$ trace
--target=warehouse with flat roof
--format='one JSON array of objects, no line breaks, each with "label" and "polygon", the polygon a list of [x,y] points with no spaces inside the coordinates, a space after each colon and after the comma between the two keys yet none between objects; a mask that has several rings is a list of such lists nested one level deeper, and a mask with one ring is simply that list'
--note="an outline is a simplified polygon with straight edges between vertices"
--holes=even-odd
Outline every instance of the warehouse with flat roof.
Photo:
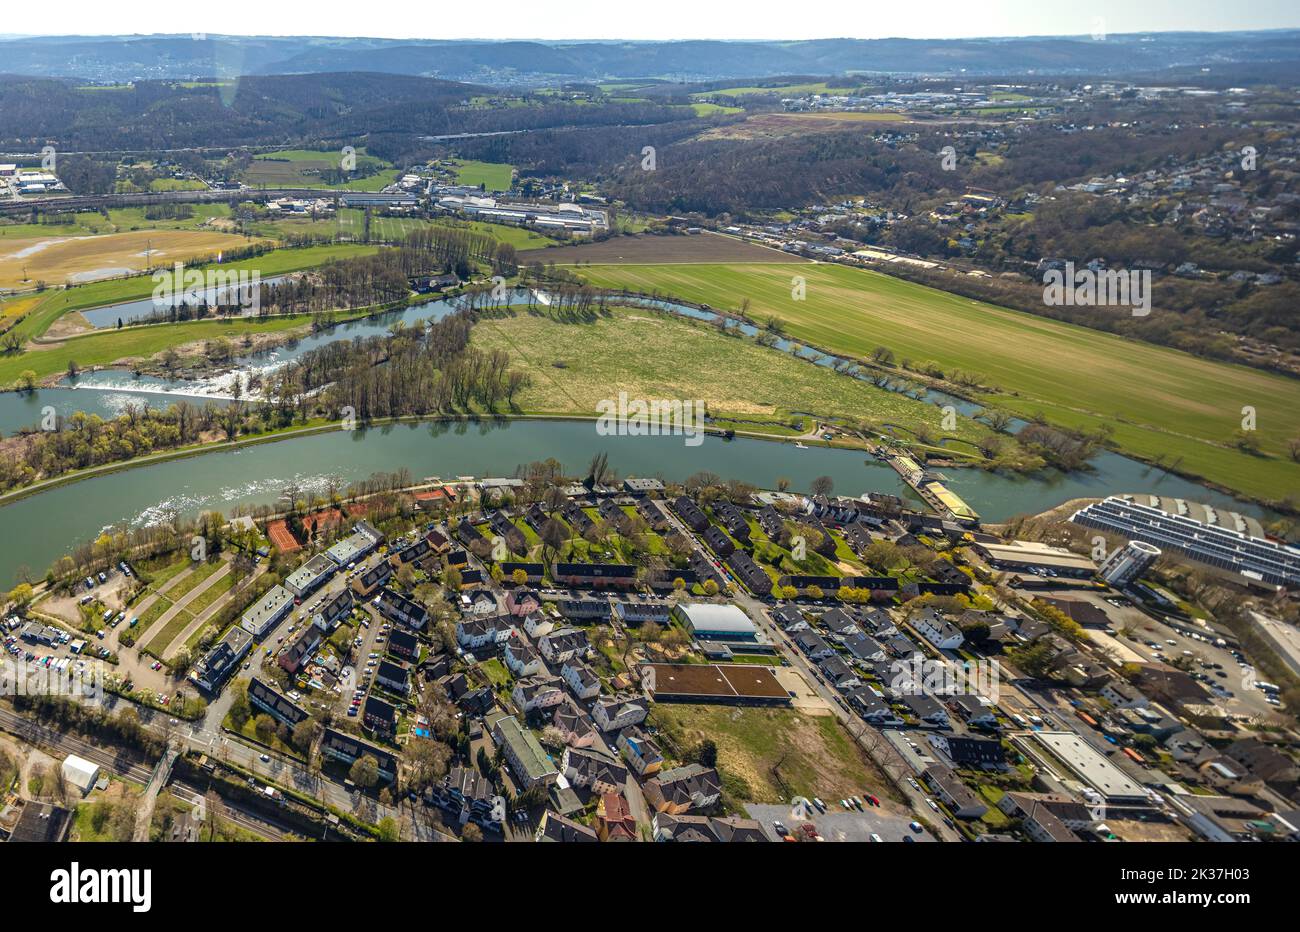
[{"label": "warehouse with flat roof", "polygon": [[975,545],[975,550],[993,567],[1011,572],[1052,573],[1062,576],[1084,578],[1093,576],[1097,570],[1096,564],[1089,558],[1066,549],[1032,541],[1015,540],[1005,544],[980,542]]},{"label": "warehouse with flat roof", "polygon": [[757,632],[753,622],[740,608],[731,604],[697,603],[679,603],[672,608],[671,617],[680,624],[698,640],[733,642],[753,642],[758,640]]},{"label": "warehouse with flat roof", "polygon": [[1073,732],[1057,732],[1039,731],[1025,734],[1023,745],[1033,755],[1050,763],[1057,762],[1065,767],[1067,775],[1086,785],[1100,795],[1107,804],[1122,805],[1145,804],[1150,802],[1146,790],[1098,752],[1079,735]]}]

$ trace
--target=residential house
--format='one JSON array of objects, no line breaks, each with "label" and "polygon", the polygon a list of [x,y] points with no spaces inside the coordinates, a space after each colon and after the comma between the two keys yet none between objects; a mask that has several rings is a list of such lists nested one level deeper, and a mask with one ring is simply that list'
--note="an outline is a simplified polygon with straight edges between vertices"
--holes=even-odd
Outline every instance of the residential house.
[{"label": "residential house", "polygon": [[708,517],[693,500],[683,494],[673,501],[672,505],[673,509],[685,524],[695,532],[700,533],[710,526]]},{"label": "residential house", "polygon": [[249,682],[247,690],[247,698],[252,706],[268,714],[279,723],[291,728],[308,718],[309,714],[307,710],[296,704],[271,686],[254,676]]},{"label": "residential house", "polygon": [[396,757],[387,750],[348,734],[327,726],[324,730],[321,745],[322,756],[349,766],[362,757],[371,757],[377,762],[380,781],[387,783],[395,780],[398,772],[398,762]]},{"label": "residential house", "polygon": [[561,666],[561,676],[569,688],[578,699],[583,700],[591,699],[599,695],[601,687],[600,681],[593,671],[585,664],[575,659],[571,659]]},{"label": "residential house", "polygon": [[474,650],[487,646],[494,646],[505,642],[516,633],[513,622],[509,616],[499,616],[483,617],[463,617],[457,622],[456,633],[458,644],[466,650]]},{"label": "residential house", "polygon": [[770,841],[759,821],[732,816],[726,817],[698,816],[686,814],[676,815],[661,811],[652,818],[652,835],[657,842],[702,842],[721,843],[744,842],[766,842]]},{"label": "residential house", "polygon": [[964,736],[936,734],[930,736],[929,741],[960,769],[998,769],[1005,765],[1005,751],[999,739]]},{"label": "residential house", "polygon": [[453,766],[441,782],[428,790],[425,797],[427,802],[438,806],[448,813],[452,824],[461,827],[471,821],[487,829],[499,832],[503,831],[506,813],[505,799],[494,792],[491,782],[471,767]]},{"label": "residential house", "polygon": [[948,767],[939,764],[935,764],[926,768],[922,775],[923,781],[955,817],[963,819],[978,819],[988,811],[987,805]]},{"label": "residential house", "polygon": [[938,650],[954,650],[960,647],[964,639],[962,632],[955,624],[943,618],[932,609],[925,608],[912,621],[913,628]]},{"label": "residential house", "polygon": [[517,783],[524,790],[536,785],[548,785],[556,780],[558,771],[531,731],[523,727],[513,715],[499,714],[489,718],[489,725],[494,742],[501,749]]},{"label": "residential house", "polygon": [[625,788],[628,777],[628,769],[614,759],[594,750],[570,747],[565,750],[561,765],[562,772],[571,785],[578,788],[589,788],[595,793],[620,792]]},{"label": "residential house", "polygon": [[381,561],[369,570],[353,578],[351,585],[352,589],[356,595],[362,598],[368,598],[386,584],[393,572],[392,566],[386,561]]},{"label": "residential house", "polygon": [[847,651],[854,659],[862,662],[877,661],[883,661],[886,656],[885,651],[881,644],[871,637],[860,633],[846,638],[842,642]]},{"label": "residential house", "polygon": [[645,720],[648,713],[648,702],[640,696],[616,696],[598,700],[592,705],[592,718],[603,732],[609,732],[640,723]]},{"label": "residential house", "polygon": [[600,838],[594,830],[548,809],[543,815],[533,840],[537,842],[599,842]]},{"label": "residential house", "polygon": [[911,714],[922,723],[942,728],[950,727],[950,720],[946,710],[932,695],[914,694],[909,692],[900,697],[901,703],[906,706]]},{"label": "residential house", "polygon": [[813,661],[820,661],[835,655],[836,650],[817,634],[811,631],[797,633],[793,640],[800,650]]},{"label": "residential house", "polygon": [[558,677],[548,676],[531,676],[517,681],[512,692],[512,698],[517,707],[526,713],[536,710],[544,710],[553,708],[566,700],[562,687],[562,682]]},{"label": "residential house", "polygon": [[423,631],[429,622],[429,613],[426,607],[386,587],[384,587],[373,601],[375,607],[383,617],[392,622],[416,631]]},{"label": "residential house", "polygon": [[410,678],[409,671],[401,665],[385,660],[380,660],[375,669],[375,683],[395,694],[404,697],[410,693]]},{"label": "residential house", "polygon": [[567,746],[582,748],[590,747],[596,742],[596,729],[589,716],[570,699],[556,705],[552,718],[553,725],[562,735]]},{"label": "residential house", "polygon": [[624,796],[619,791],[601,793],[596,812],[596,825],[598,836],[602,842],[635,842],[638,838],[637,823]]},{"label": "residential house", "polygon": [[825,680],[841,692],[861,684],[860,680],[844,660],[837,654],[821,661],[818,666],[819,671]]},{"label": "residential house", "polygon": [[629,588],[635,585],[637,568],[633,565],[596,563],[568,563],[556,562],[553,568],[552,575],[558,585],[579,588]]},{"label": "residential house", "polygon": [[827,630],[831,635],[841,639],[860,634],[861,630],[855,619],[842,609],[835,608],[822,615],[818,620],[819,624]]},{"label": "residential house", "polygon": [[540,672],[542,667],[540,654],[532,647],[518,638],[510,638],[506,643],[502,654],[502,658],[507,668],[517,677],[530,677]]},{"label": "residential house", "polygon": [[590,645],[586,632],[578,629],[568,628],[546,634],[538,640],[538,647],[548,663],[561,664],[576,657],[584,656],[589,649]]},{"label": "residential house", "polygon": [[394,628],[388,635],[388,652],[405,661],[413,663],[418,660],[420,641],[414,634]]},{"label": "residential house", "polygon": [[721,794],[721,781],[716,769],[696,763],[686,765],[661,772],[645,782],[644,792],[647,803],[657,811],[676,815],[694,810],[707,810],[717,803]]},{"label": "residential house", "polygon": [[551,632],[555,627],[549,616],[541,612],[532,612],[524,617],[523,628],[530,638],[535,640]]},{"label": "residential house", "polygon": [[372,693],[364,700],[362,712],[363,722],[366,728],[390,738],[395,731],[397,718],[397,710],[392,704]]},{"label": "residential house", "polygon": [[1005,793],[998,803],[998,807],[1004,814],[1020,820],[1021,829],[1035,842],[1079,842],[1079,838],[1055,812],[1061,803],[1069,804],[1067,811],[1077,816],[1080,809],[1086,815],[1088,809],[1066,798],[1047,794],[1031,794],[1012,791]]},{"label": "residential house", "polygon": [[970,693],[961,693],[949,698],[949,707],[954,707],[968,726],[975,728],[996,729],[999,725],[994,705],[981,697]]},{"label": "residential house", "polygon": [[643,778],[653,775],[661,769],[664,759],[657,745],[635,725],[620,730],[615,743],[635,773]]}]

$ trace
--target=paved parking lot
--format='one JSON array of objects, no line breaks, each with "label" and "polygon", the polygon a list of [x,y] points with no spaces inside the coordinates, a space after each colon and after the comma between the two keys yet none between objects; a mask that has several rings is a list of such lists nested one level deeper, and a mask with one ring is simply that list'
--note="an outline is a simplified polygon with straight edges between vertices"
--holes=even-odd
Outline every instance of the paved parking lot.
[{"label": "paved parking lot", "polygon": [[782,840],[771,823],[776,819],[792,830],[804,822],[812,822],[821,836],[828,842],[871,842],[873,832],[886,842],[902,842],[906,836],[917,842],[930,842],[935,840],[927,831],[915,832],[909,827],[910,818],[890,813],[883,809],[870,808],[862,812],[841,810],[837,801],[825,801],[834,808],[821,815],[814,809],[809,817],[798,820],[792,818],[790,806],[780,805],[750,804],[746,808],[749,816],[761,822],[765,831],[774,842]]}]

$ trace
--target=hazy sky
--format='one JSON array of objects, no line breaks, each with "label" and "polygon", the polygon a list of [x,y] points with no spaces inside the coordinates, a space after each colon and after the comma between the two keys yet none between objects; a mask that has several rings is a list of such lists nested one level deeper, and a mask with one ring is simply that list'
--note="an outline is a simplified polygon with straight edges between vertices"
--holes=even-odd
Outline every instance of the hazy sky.
[{"label": "hazy sky", "polygon": [[7,3],[0,33],[36,35],[166,33],[293,35],[341,35],[352,29],[363,36],[404,38],[676,39],[697,38],[740,39],[862,38],[901,37],[927,38],[1108,33],[1183,30],[1231,30],[1300,27],[1300,3],[1295,0],[1255,0],[1235,3],[1222,0],[1090,0],[1086,3],[1043,0],[884,2],[877,0],[825,0],[808,6],[762,0],[561,0],[497,0],[481,5],[435,3],[430,0],[392,0],[368,6],[353,0],[228,0],[213,4],[179,4],[172,0],[130,0],[124,4],[72,0],[54,7],[30,3]]}]

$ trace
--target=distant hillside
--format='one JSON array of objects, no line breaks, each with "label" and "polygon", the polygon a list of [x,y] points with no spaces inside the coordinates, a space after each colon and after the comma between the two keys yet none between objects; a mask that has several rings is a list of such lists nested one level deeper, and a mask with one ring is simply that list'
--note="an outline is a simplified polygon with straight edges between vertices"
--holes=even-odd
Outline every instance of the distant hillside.
[{"label": "distant hillside", "polygon": [[404,41],[362,38],[171,36],[17,38],[0,40],[0,59],[6,72],[28,75],[74,77],[101,82],[222,75],[358,71],[427,76],[497,85],[627,78],[660,78],[699,81],[791,73],[830,74],[849,72],[981,75],[1030,71],[1065,74],[1130,74],[1299,61],[1300,30],[1239,33],[1168,33],[1116,35],[1097,42],[1087,37],[1042,37],[945,40],[878,39],[828,39],[782,42],[679,41],[667,42]]}]

